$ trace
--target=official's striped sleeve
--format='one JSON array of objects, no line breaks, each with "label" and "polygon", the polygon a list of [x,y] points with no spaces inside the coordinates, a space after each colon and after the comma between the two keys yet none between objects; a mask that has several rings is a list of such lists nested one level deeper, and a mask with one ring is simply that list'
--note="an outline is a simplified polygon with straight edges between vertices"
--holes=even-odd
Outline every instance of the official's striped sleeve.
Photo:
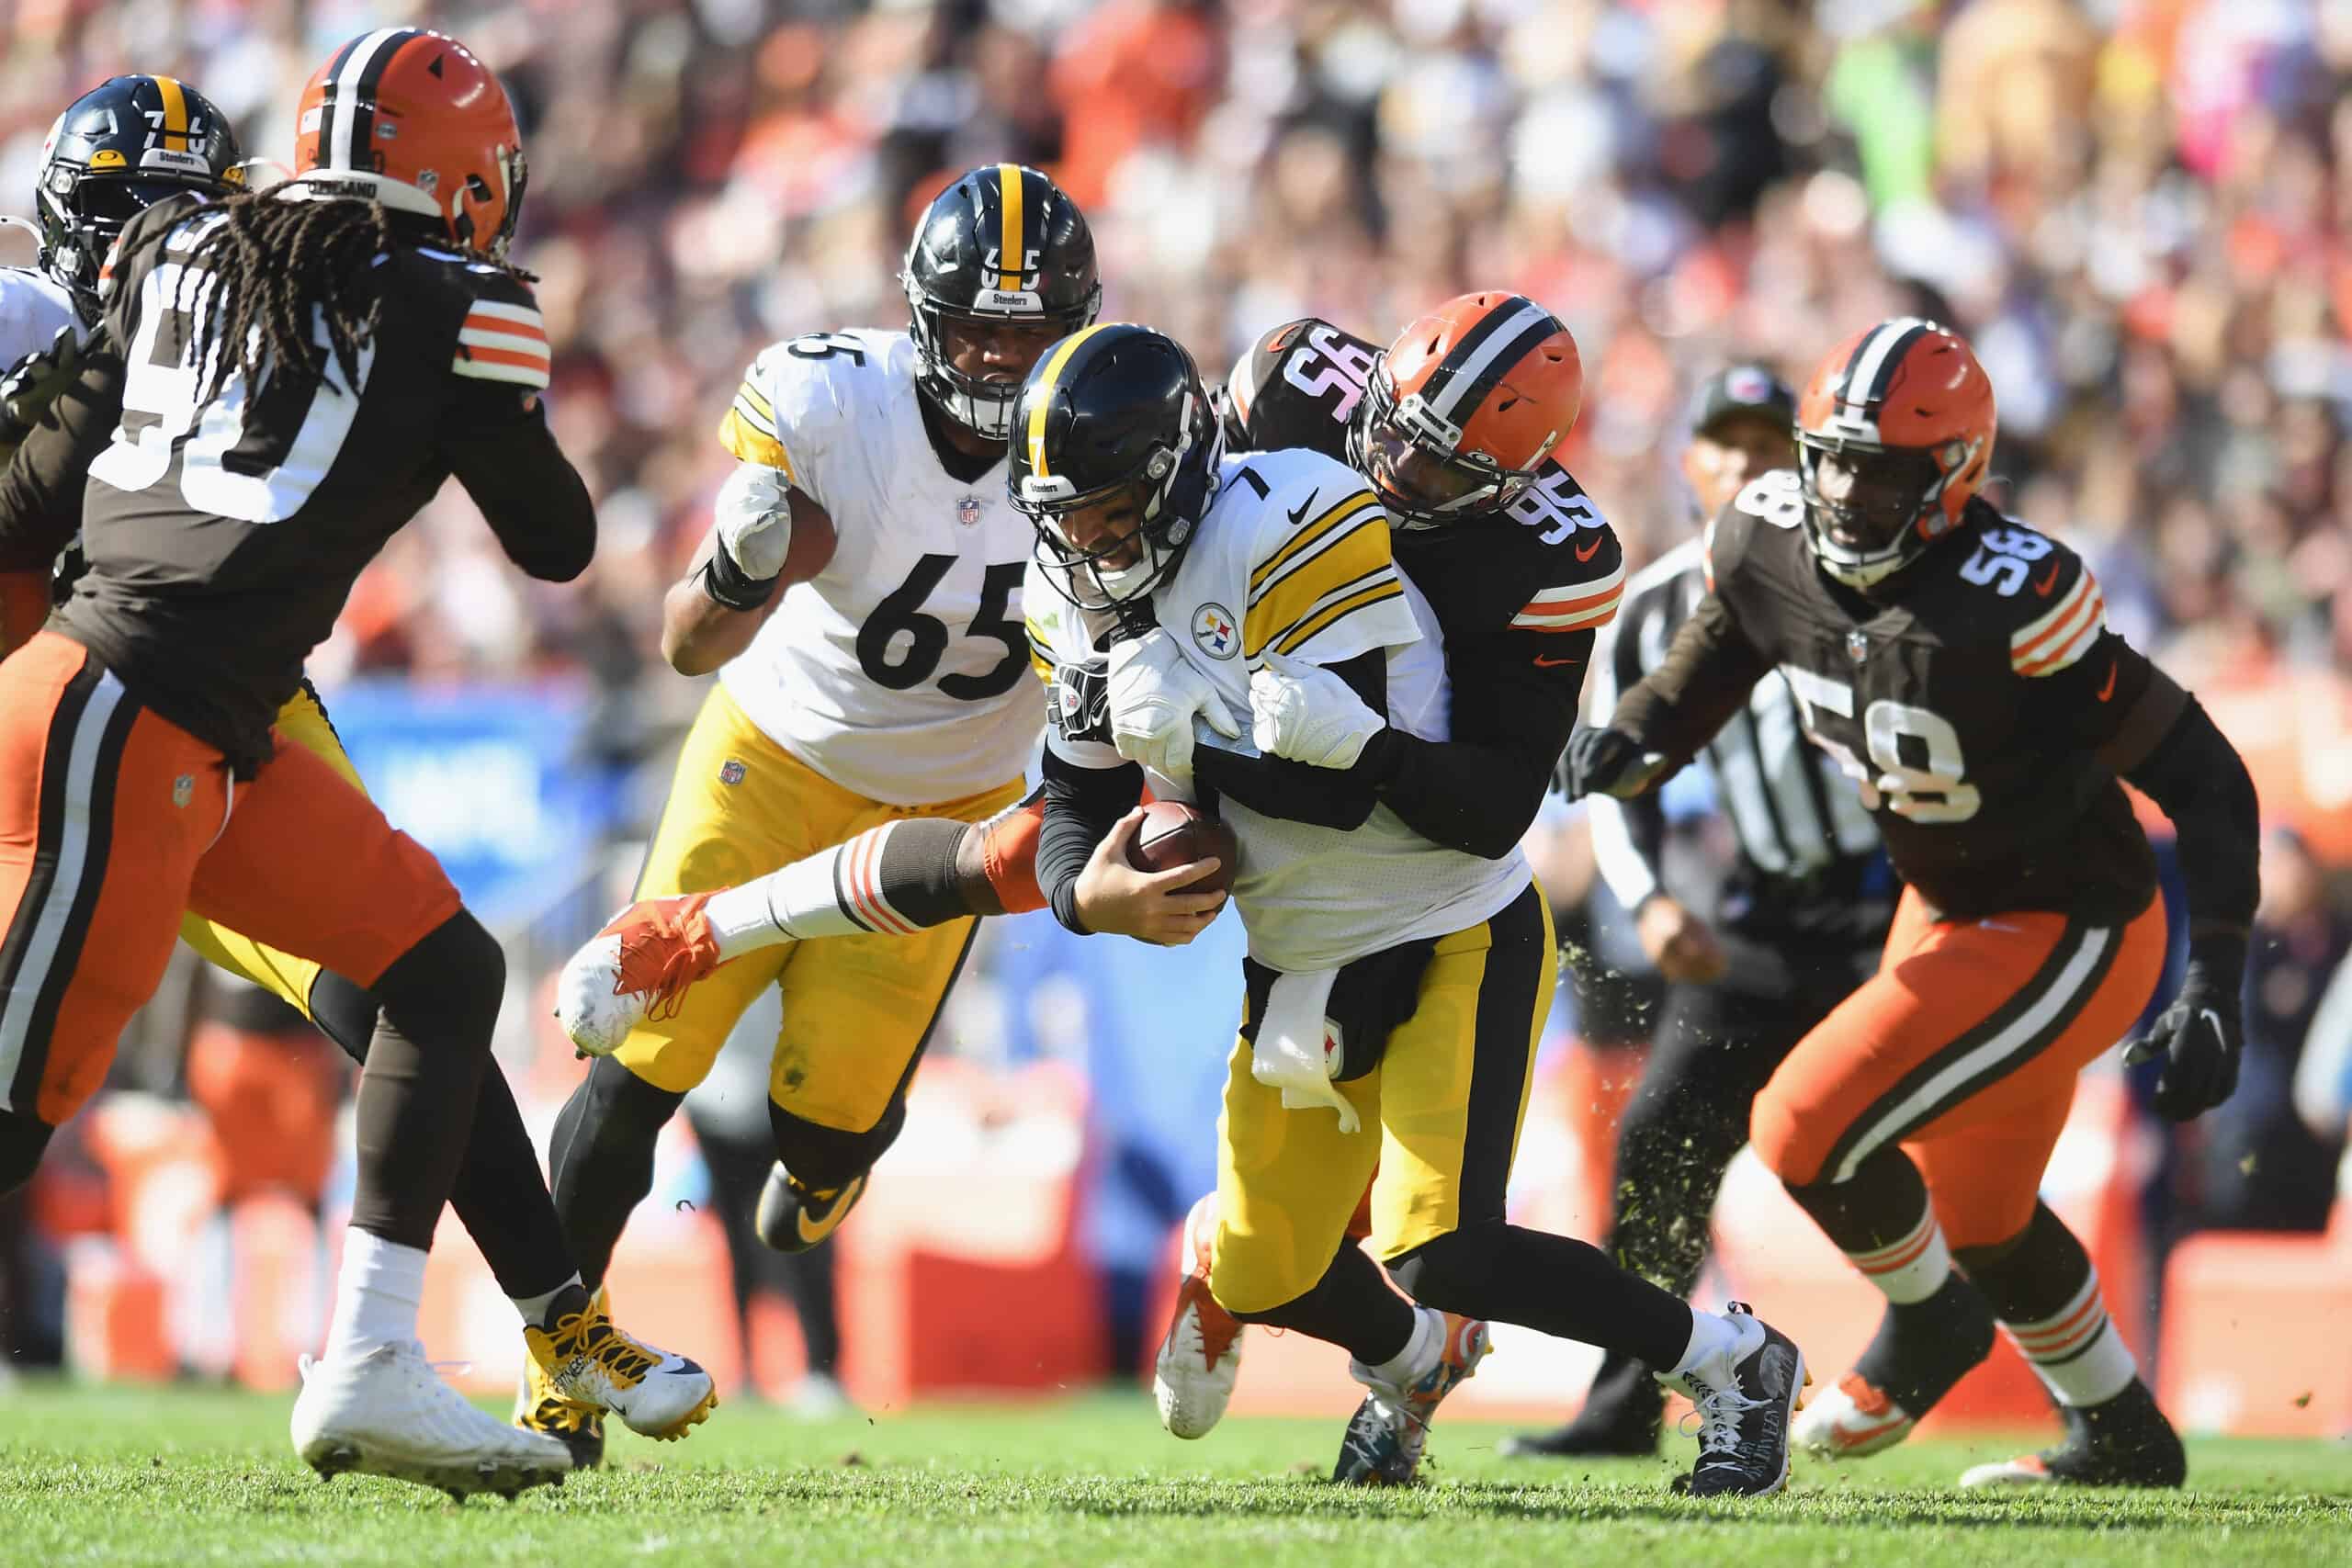
[{"label": "official's striped sleeve", "polygon": [[1244,623],[1244,656],[1254,665],[1271,650],[1330,665],[1373,648],[1411,643],[1419,635],[1392,556],[1387,518],[1369,490],[1358,489],[1294,528],[1269,531],[1278,542],[1253,564]]},{"label": "official's striped sleeve", "polygon": [[549,382],[549,351],[542,316],[533,304],[479,299],[472,302],[461,325],[452,365],[453,373],[461,377],[509,383],[543,390]]},{"label": "official's striped sleeve", "polygon": [[719,428],[719,443],[738,459],[780,469],[797,485],[799,479],[782,443],[773,404],[758,384],[756,375],[746,375]]},{"label": "official's striped sleeve", "polygon": [[[2095,645],[2104,626],[2104,599],[2086,565],[2070,555],[2053,560],[2044,570],[2049,574],[2031,583],[2037,592],[2045,581],[2055,597],[2052,608],[2012,634],[2011,666],[2018,674],[2035,678],[2052,675],[2075,663]],[[2058,583],[2064,566],[2075,567],[2074,581],[2060,592]]]}]

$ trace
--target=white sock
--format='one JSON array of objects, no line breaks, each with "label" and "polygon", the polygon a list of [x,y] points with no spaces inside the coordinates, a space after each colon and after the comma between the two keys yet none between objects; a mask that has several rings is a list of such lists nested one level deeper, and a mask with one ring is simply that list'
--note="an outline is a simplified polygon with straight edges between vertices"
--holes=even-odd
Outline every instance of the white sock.
[{"label": "white sock", "polygon": [[1365,1370],[1385,1382],[1401,1388],[1425,1373],[1443,1346],[1445,1327],[1443,1315],[1431,1307],[1415,1306],[1416,1325],[1404,1348],[1394,1358]]},{"label": "white sock", "polygon": [[1691,1335],[1680,1359],[1665,1376],[1678,1379],[1700,1362],[1720,1352],[1730,1352],[1736,1349],[1741,1337],[1739,1327],[1727,1317],[1693,1308]]},{"label": "white sock", "polygon": [[549,1292],[533,1297],[511,1298],[527,1326],[543,1327],[548,1312],[558,1298],[570,1290],[582,1286],[582,1277],[575,1271],[563,1282]]},{"label": "white sock", "polygon": [[362,1358],[382,1346],[414,1340],[427,1257],[425,1250],[394,1243],[355,1226],[347,1230],[324,1357],[330,1361]]},{"label": "white sock", "polygon": [[1920,1221],[1899,1240],[1884,1247],[1846,1254],[1860,1271],[1894,1304],[1913,1304],[1927,1300],[1943,1287],[1953,1270],[1950,1250],[1931,1208],[1924,1208]]},{"label": "white sock", "polygon": [[705,906],[704,914],[725,961],[750,951],[803,939],[860,934],[874,928],[845,910],[837,887],[837,867],[843,854],[865,845],[867,834],[823,851],[743,885],[718,892]]},{"label": "white sock", "polygon": [[2104,1305],[2095,1269],[2081,1288],[2057,1314],[2033,1323],[2001,1323],[2002,1327],[2059,1404],[2078,1407],[2099,1404],[2120,1393],[2138,1375],[2135,1359],[2121,1339]]}]

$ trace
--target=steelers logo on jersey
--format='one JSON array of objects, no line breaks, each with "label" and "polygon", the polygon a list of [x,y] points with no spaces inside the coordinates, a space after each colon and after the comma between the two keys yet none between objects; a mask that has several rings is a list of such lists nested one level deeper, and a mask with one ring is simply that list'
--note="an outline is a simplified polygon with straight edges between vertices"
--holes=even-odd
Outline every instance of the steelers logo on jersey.
[{"label": "steelers logo on jersey", "polygon": [[1212,602],[1202,604],[1193,617],[1192,630],[1198,647],[1212,658],[1222,660],[1231,659],[1238,649],[1240,640],[1238,627],[1230,611],[1219,604]]}]

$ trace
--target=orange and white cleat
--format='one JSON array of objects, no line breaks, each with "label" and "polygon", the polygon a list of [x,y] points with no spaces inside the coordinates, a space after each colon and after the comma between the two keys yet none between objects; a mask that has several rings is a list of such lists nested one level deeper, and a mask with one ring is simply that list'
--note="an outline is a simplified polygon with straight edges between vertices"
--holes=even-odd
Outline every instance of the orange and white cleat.
[{"label": "orange and white cleat", "polygon": [[1795,1445],[1816,1458],[1834,1461],[1860,1458],[1878,1453],[1904,1440],[1917,1421],[1888,1394],[1857,1372],[1850,1372],[1795,1416],[1791,1435]]},{"label": "orange and white cleat", "polygon": [[582,1053],[598,1057],[612,1055],[639,1024],[676,1015],[689,987],[720,964],[719,947],[702,911],[712,895],[702,893],[633,902],[571,957],[558,980],[556,1014],[567,1036]]},{"label": "orange and white cleat", "polygon": [[1243,1325],[1216,1301],[1209,1288],[1213,1242],[1218,1217],[1215,1192],[1201,1197],[1189,1213],[1182,1230],[1182,1244],[1191,1262],[1154,1367],[1154,1392],[1163,1427],[1176,1438],[1191,1439],[1205,1436],[1223,1416],[1238,1378]]}]

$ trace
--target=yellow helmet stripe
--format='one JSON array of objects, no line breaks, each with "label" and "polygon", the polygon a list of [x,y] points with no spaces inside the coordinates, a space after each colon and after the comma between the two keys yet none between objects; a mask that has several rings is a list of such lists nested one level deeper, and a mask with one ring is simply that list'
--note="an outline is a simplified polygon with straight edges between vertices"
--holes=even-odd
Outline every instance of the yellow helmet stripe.
[{"label": "yellow helmet stripe", "polygon": [[1050,477],[1046,456],[1046,425],[1051,393],[1061,372],[1076,349],[1087,339],[1113,323],[1098,322],[1063,340],[1047,356],[1031,391],[1026,439],[1030,470],[1037,477]]},{"label": "yellow helmet stripe", "polygon": [[1000,254],[1001,290],[1007,292],[1020,291],[1026,261],[1023,244],[1023,175],[1020,166],[1002,163],[999,166],[1002,221],[1001,246]]},{"label": "yellow helmet stripe", "polygon": [[155,80],[161,95],[164,119],[162,132],[167,146],[186,150],[188,137],[188,123],[184,88],[179,80],[167,76],[156,76]]}]

